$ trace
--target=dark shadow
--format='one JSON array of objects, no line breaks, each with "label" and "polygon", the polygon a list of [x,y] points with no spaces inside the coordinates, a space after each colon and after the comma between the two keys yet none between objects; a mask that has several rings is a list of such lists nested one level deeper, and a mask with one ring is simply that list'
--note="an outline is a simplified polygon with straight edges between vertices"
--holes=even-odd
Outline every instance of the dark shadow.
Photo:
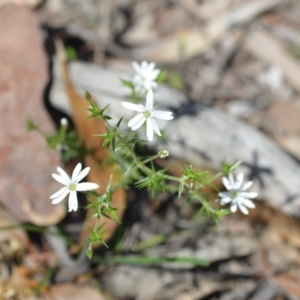
[{"label": "dark shadow", "polygon": [[196,102],[189,98],[187,98],[187,100],[178,107],[174,108],[175,107],[170,107],[170,109],[174,112],[175,118],[179,118],[182,116],[186,116],[186,115],[190,116],[194,116],[194,117],[198,116],[201,112],[209,108],[209,107],[204,105],[204,104],[197,102]]},{"label": "dark shadow", "polygon": [[265,187],[264,176],[274,176],[274,172],[273,172],[272,168],[260,166],[259,157],[259,153],[255,150],[252,155],[252,163],[248,163],[244,162],[241,164],[245,166],[250,170],[249,176],[248,174],[248,179],[251,180],[255,179],[259,182],[260,188],[264,189]]}]

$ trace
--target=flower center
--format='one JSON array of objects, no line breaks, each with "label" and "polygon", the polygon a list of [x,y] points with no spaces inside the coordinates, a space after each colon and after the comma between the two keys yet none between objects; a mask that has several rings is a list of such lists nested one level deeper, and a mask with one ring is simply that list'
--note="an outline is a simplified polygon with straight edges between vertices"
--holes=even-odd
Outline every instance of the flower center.
[{"label": "flower center", "polygon": [[69,190],[72,191],[76,191],[76,189],[77,185],[75,183],[71,183],[69,186]]},{"label": "flower center", "polygon": [[150,117],[151,116],[151,112],[147,111],[144,111],[143,113],[146,119]]},{"label": "flower center", "polygon": [[238,192],[237,190],[232,190],[231,193],[232,197],[235,198],[237,197],[239,193]]}]

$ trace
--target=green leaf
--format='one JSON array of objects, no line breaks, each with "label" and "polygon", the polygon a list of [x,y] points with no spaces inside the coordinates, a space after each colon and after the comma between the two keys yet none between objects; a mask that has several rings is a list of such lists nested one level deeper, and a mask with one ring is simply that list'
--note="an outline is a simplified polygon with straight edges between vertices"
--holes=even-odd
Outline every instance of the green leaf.
[{"label": "green leaf", "polygon": [[89,259],[91,259],[93,255],[93,251],[91,245],[91,243],[86,251],[86,254]]},{"label": "green leaf", "polygon": [[87,91],[85,93],[85,98],[89,101],[91,101],[92,97],[90,93]]},{"label": "green leaf", "polygon": [[167,77],[167,72],[165,71],[161,71],[158,75],[155,81],[158,83],[162,83],[166,81]]}]

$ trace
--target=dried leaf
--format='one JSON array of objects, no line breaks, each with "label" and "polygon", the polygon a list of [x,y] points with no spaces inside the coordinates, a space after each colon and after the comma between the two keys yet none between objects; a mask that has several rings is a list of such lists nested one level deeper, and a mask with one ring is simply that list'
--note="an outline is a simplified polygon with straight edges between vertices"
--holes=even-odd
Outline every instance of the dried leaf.
[{"label": "dried leaf", "polygon": [[[108,183],[112,174],[112,187],[119,181],[119,176],[114,166],[100,166],[99,164],[106,161],[108,156],[105,148],[102,147],[103,139],[92,135],[106,133],[106,128],[104,122],[97,118],[86,119],[89,115],[88,109],[89,107],[89,102],[78,94],[74,88],[70,80],[67,66],[62,47],[58,41],[57,45],[58,53],[62,68],[65,87],[72,107],[72,114],[74,122],[79,134],[82,139],[84,144],[87,149],[93,149],[93,153],[85,157],[85,165],[91,167],[91,169],[88,175],[88,181],[98,183],[100,186],[97,191],[101,194],[105,192]],[[119,189],[112,195],[112,206],[118,208],[117,213],[119,219],[122,218],[126,200],[124,189]],[[101,222],[105,224],[103,228],[105,232],[104,241],[108,240],[113,234],[118,225],[117,221],[103,217]],[[94,228],[97,221],[95,218],[90,218],[93,212],[93,209],[88,209],[86,224],[83,229],[81,235],[81,241],[84,241],[89,235],[88,227]]]}]

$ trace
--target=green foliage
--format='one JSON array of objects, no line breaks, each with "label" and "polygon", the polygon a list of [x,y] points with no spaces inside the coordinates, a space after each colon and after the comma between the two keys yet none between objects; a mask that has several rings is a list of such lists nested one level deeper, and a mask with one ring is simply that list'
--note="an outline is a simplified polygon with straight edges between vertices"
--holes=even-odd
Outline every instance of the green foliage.
[{"label": "green foliage", "polygon": [[36,131],[41,134],[45,138],[48,148],[56,151],[60,152],[63,160],[66,163],[75,158],[79,158],[84,156],[87,152],[82,143],[76,131],[69,128],[68,125],[61,125],[59,129],[52,133],[47,133],[40,129],[38,125],[34,124],[32,120],[28,120],[26,126],[28,131]]},{"label": "green foliage", "polygon": [[[84,96],[89,103],[89,110],[90,114],[88,118],[100,118],[106,126],[106,132],[93,135],[102,138],[102,147],[107,148],[108,158],[103,164],[118,164],[120,180],[112,187],[112,176],[109,180],[105,192],[101,195],[94,191],[88,193],[89,204],[85,208],[93,211],[92,218],[96,218],[96,224],[94,228],[88,227],[89,233],[86,243],[86,254],[90,260],[93,256],[93,245],[101,243],[107,246],[104,240],[104,232],[102,219],[104,216],[119,222],[117,212],[119,208],[112,206],[112,198],[115,191],[120,188],[126,188],[132,184],[141,189],[146,187],[151,193],[152,197],[171,191],[181,197],[185,197],[187,204],[197,203],[197,216],[203,216],[213,218],[217,223],[222,216],[231,212],[221,208],[208,198],[204,189],[207,185],[218,191],[213,182],[224,174],[227,175],[240,165],[241,161],[230,164],[223,162],[222,171],[212,177],[208,171],[196,171],[192,165],[186,166],[182,165],[182,175],[178,177],[169,173],[169,168],[157,168],[155,162],[160,159],[165,159],[169,154],[168,150],[162,149],[157,154],[147,157],[140,157],[135,150],[142,144],[148,142],[139,138],[136,132],[120,129],[124,117],[119,119],[116,125],[112,126],[110,122],[111,118],[107,112],[109,105],[101,108],[94,102],[91,94],[87,91]],[[64,121],[58,130],[50,134],[44,133],[33,121],[28,120],[26,126],[28,131],[36,131],[44,136],[49,148],[57,150],[62,154],[63,160],[67,162],[74,158],[80,157],[87,153],[76,131],[70,129]],[[158,257],[137,257],[130,259],[120,257],[106,260],[106,263],[134,263],[154,265],[164,262],[192,262],[201,266],[209,265],[206,261],[188,258]],[[137,93],[134,83],[129,80],[121,79],[122,84],[131,91],[131,100],[136,103],[145,100],[145,94]],[[152,239],[139,244],[137,249],[142,250],[154,244],[164,241],[165,236],[159,234]],[[173,72],[168,79],[172,86],[179,89],[183,87],[183,81],[179,73]],[[155,81],[159,82],[166,81],[166,72],[160,72]],[[74,49],[68,48],[69,57],[75,57]],[[162,140],[166,140],[167,136],[162,131]]]},{"label": "green foliage", "polygon": [[67,46],[66,49],[66,53],[68,60],[72,61],[73,60],[77,60],[77,54],[75,48],[71,46]]},{"label": "green foliage", "polygon": [[232,164],[228,164],[225,160],[223,163],[222,168],[222,172],[226,175],[227,175],[235,170],[242,162],[242,160],[240,160]]}]

